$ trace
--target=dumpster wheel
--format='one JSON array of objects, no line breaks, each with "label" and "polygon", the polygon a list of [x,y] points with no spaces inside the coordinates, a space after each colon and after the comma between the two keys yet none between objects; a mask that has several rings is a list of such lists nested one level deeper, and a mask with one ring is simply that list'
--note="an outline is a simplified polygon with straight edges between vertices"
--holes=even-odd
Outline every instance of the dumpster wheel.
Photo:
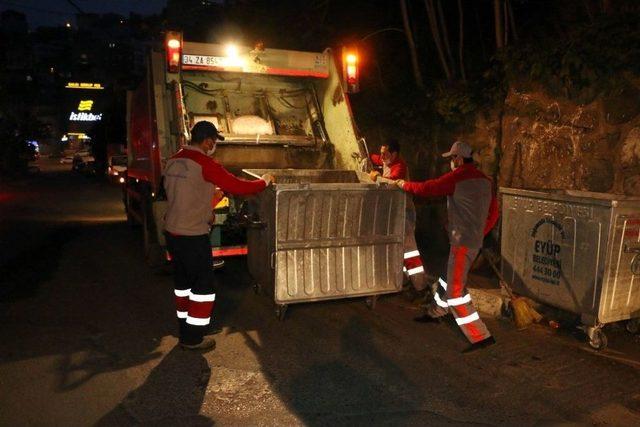
[{"label": "dumpster wheel", "polygon": [[626,322],[625,328],[629,333],[633,334],[637,334],[640,330],[640,319],[631,319]]},{"label": "dumpster wheel", "polygon": [[275,309],[275,313],[278,320],[280,321],[284,321],[285,316],[288,306],[289,305],[283,304],[277,304]]},{"label": "dumpster wheel", "polygon": [[608,340],[606,335],[601,328],[589,328],[592,329],[588,331],[589,340],[589,344],[593,349],[598,350],[602,350],[606,348],[608,344]]},{"label": "dumpster wheel", "polygon": [[373,295],[368,297],[367,297],[365,301],[366,304],[369,309],[374,310],[377,302],[378,297],[377,295]]},{"label": "dumpster wheel", "polygon": [[253,290],[256,295],[258,295],[262,294],[262,285],[256,282],[256,283],[253,284]]}]

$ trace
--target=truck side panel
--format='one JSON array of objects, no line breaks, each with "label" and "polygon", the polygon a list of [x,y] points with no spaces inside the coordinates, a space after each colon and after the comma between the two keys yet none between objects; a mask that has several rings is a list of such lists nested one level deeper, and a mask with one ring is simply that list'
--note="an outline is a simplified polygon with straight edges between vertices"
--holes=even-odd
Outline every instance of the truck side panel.
[{"label": "truck side panel", "polygon": [[149,75],[147,74],[142,81],[134,91],[132,91],[128,114],[129,118],[129,136],[128,140],[129,158],[129,165],[128,172],[129,178],[133,178],[149,182],[153,182],[153,164],[152,160],[153,156],[152,151],[154,130],[153,107],[150,101],[149,84]]},{"label": "truck side panel", "polygon": [[151,57],[151,66],[153,73],[153,96],[155,108],[155,112],[156,126],[155,125],[156,136],[155,141],[157,145],[155,148],[156,154],[156,169],[158,177],[161,175],[165,161],[178,151],[180,147],[177,146],[177,138],[171,138],[171,119],[175,114],[171,100],[172,94],[165,81],[165,63],[163,54],[159,52],[152,52]]},{"label": "truck side panel", "polygon": [[348,98],[343,89],[340,76],[334,56],[329,49],[329,77],[317,82],[319,100],[324,118],[324,124],[330,139],[335,148],[334,168],[345,170],[358,170],[358,161],[352,157],[352,153],[358,153],[358,135]]}]

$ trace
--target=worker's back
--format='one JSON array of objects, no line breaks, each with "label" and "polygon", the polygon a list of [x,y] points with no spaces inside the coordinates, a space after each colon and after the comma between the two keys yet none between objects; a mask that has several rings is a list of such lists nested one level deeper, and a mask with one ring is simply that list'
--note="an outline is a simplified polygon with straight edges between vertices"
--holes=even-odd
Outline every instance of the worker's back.
[{"label": "worker's back", "polygon": [[448,218],[448,228],[450,243],[455,246],[461,245],[470,248],[481,248],[483,240],[485,227],[492,197],[492,189],[491,180],[472,164],[463,164],[452,173],[457,176],[453,195],[447,196]]},{"label": "worker's back", "polygon": [[204,180],[202,166],[199,161],[212,160],[195,147],[186,146],[168,161],[164,174],[164,184],[166,191],[168,204],[165,219],[165,230],[171,233],[181,235],[203,235],[209,232],[208,220],[211,215],[211,201],[215,188],[213,184]]}]

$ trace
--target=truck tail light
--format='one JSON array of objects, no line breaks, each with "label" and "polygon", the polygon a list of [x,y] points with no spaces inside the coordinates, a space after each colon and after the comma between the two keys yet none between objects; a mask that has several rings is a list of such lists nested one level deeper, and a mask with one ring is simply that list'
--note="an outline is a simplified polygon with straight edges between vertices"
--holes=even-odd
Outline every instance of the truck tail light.
[{"label": "truck tail light", "polygon": [[182,51],[182,32],[168,31],[166,35],[166,45],[167,71],[171,73],[179,73]]},{"label": "truck tail light", "polygon": [[344,48],[343,51],[343,77],[346,87],[346,91],[349,93],[355,93],[359,91],[359,58],[357,50]]}]

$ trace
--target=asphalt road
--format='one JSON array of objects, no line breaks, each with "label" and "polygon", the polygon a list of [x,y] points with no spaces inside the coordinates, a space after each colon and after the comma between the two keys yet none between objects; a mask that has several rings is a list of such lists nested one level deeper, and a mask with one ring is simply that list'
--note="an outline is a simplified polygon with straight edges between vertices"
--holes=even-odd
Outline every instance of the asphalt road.
[{"label": "asphalt road", "polygon": [[411,321],[418,311],[399,296],[383,298],[372,312],[361,299],[290,306],[285,322],[276,321],[272,300],[253,293],[244,259],[236,259],[215,275],[221,286],[213,318],[223,328],[214,351],[203,353],[184,351],[177,347],[171,276],[151,270],[143,263],[140,233],[126,224],[117,187],[68,172],[69,167],[43,161],[42,173],[31,178],[1,185],[0,203],[0,426],[231,425],[541,425],[564,423],[640,426],[640,341],[614,325],[609,330],[610,348],[597,354],[570,328],[555,331],[540,325],[518,333],[509,320],[486,320],[499,344],[480,352],[463,356],[465,340],[454,324],[422,325]]}]

